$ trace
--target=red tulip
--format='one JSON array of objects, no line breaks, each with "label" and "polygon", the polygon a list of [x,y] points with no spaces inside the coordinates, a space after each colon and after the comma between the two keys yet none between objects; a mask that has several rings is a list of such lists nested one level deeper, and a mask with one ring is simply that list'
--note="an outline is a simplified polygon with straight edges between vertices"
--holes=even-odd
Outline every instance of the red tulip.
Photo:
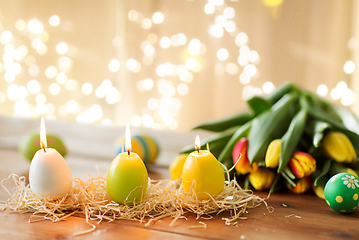
[{"label": "red tulip", "polygon": [[258,169],[258,165],[259,164],[255,163],[251,165],[249,161],[247,153],[248,147],[248,139],[246,138],[241,138],[235,145],[232,152],[233,163],[235,164],[235,169],[242,174],[246,174],[255,170]]}]

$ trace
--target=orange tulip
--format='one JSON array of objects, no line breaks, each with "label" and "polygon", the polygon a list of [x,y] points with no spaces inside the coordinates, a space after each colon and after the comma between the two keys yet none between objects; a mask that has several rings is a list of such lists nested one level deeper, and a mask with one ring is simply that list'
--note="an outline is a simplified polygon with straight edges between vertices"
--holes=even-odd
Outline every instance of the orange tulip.
[{"label": "orange tulip", "polygon": [[295,152],[292,157],[288,164],[289,167],[294,176],[298,178],[302,178],[310,175],[315,172],[316,168],[316,162],[315,160],[310,154],[302,152]]},{"label": "orange tulip", "polygon": [[303,178],[297,183],[296,187],[294,187],[290,186],[290,191],[291,191],[298,194],[306,192],[309,188],[310,190],[311,184],[310,179],[309,177],[305,177]]}]

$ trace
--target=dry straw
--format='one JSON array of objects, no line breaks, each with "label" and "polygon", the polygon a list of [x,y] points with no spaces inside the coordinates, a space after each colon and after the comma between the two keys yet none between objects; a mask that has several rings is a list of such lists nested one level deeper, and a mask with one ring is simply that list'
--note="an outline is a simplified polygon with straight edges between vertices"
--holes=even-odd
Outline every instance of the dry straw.
[{"label": "dry straw", "polygon": [[[1,184],[4,189],[9,193],[10,197],[3,205],[3,210],[7,208],[14,212],[24,213],[29,212],[33,213],[30,218],[29,222],[35,222],[45,220],[50,220],[54,222],[60,221],[76,213],[84,215],[87,223],[92,226],[89,230],[73,234],[78,235],[88,233],[94,231],[97,227],[88,220],[94,220],[99,223],[103,221],[110,222],[119,219],[124,219],[142,222],[147,226],[160,219],[167,217],[173,217],[170,226],[173,226],[179,218],[186,218],[185,214],[189,212],[196,214],[197,219],[211,219],[213,215],[228,211],[230,216],[223,219],[226,225],[235,225],[239,219],[247,219],[241,215],[246,214],[247,209],[257,207],[263,202],[270,212],[274,209],[268,207],[264,199],[254,195],[251,191],[243,190],[234,178],[232,181],[226,181],[224,189],[218,196],[211,196],[209,200],[198,200],[194,192],[189,193],[184,191],[180,180],[175,181],[167,180],[153,180],[149,179],[149,186],[142,202],[130,206],[118,204],[110,199],[106,190],[106,175],[100,175],[96,177],[90,175],[88,180],[83,181],[79,178],[74,178],[71,192],[62,198],[54,200],[49,198],[40,199],[32,192],[30,187],[26,182],[25,176],[20,177],[15,174],[11,174],[8,178],[2,180]],[[16,185],[12,193],[4,186],[5,180],[13,179]],[[206,228],[206,224],[200,221],[198,226],[191,226],[191,228]]]}]

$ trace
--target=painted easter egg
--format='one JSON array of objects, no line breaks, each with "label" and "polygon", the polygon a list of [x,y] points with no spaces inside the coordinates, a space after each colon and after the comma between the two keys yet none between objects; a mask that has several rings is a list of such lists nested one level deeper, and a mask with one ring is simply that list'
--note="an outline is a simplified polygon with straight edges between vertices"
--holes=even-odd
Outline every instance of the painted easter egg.
[{"label": "painted easter egg", "polygon": [[[27,160],[32,161],[33,158],[36,152],[41,149],[40,144],[40,135],[37,131],[32,133],[24,136],[20,141],[18,146],[18,150]],[[67,155],[67,150],[65,145],[61,139],[61,138],[56,135],[52,134],[47,134],[47,147],[55,149],[64,157]]]},{"label": "painted easter egg", "polygon": [[[138,135],[135,135],[131,136],[131,152],[138,154],[145,164],[152,163],[154,163],[156,158],[158,155],[160,151],[159,145],[157,141],[151,136],[142,134]],[[117,155],[120,153],[122,153],[123,149],[122,145],[123,137],[120,137],[115,143],[115,154]]]},{"label": "painted easter egg", "polygon": [[352,174],[346,173],[339,173],[330,178],[326,185],[324,191],[325,199],[328,205],[334,210],[338,212],[345,213],[351,212],[357,209],[359,205],[359,179]]}]

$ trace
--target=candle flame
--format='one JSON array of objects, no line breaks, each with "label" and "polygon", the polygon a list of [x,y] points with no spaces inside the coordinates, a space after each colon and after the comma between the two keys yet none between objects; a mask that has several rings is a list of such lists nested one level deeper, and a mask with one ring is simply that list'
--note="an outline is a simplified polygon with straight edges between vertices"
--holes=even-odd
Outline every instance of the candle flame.
[{"label": "candle flame", "polygon": [[195,139],[195,148],[198,152],[199,151],[201,147],[200,140],[199,136],[197,135]]},{"label": "candle flame", "polygon": [[42,116],[41,120],[40,131],[40,146],[46,153],[47,144],[46,133],[44,119]]},{"label": "candle flame", "polygon": [[128,123],[126,126],[125,144],[125,148],[128,153],[131,151],[131,141],[130,128]]}]

